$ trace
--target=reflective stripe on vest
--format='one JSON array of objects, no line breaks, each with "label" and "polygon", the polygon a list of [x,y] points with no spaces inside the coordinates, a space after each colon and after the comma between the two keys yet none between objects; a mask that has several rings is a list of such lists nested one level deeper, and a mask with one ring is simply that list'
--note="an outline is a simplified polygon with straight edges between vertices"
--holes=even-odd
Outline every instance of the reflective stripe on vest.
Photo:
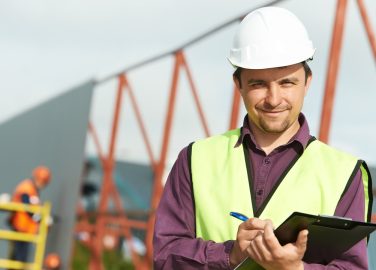
[{"label": "reflective stripe on vest", "polygon": [[[234,147],[239,138],[240,130],[236,129],[223,134],[195,142],[192,146],[191,167],[196,220],[196,236],[208,240],[220,242],[236,238],[237,229],[241,222],[229,216],[230,211],[242,212],[250,217],[254,216],[250,191],[250,187],[243,146]],[[263,219],[271,219],[276,228],[293,212],[298,211],[313,214],[333,215],[336,207],[349,182],[353,178],[361,163],[354,157],[315,140],[308,145],[304,152],[284,177],[263,210],[259,217]],[[363,180],[365,184],[366,214],[368,209],[368,181],[369,177],[367,171],[362,167]]]}]

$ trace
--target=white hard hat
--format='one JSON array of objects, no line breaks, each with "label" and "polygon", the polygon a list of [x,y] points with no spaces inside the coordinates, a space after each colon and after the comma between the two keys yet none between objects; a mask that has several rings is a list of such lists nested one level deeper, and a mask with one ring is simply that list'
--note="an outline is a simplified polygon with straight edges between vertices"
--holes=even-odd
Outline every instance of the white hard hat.
[{"label": "white hard hat", "polygon": [[315,49],[302,22],[292,13],[284,8],[274,7],[265,7],[256,10],[248,14],[242,21],[235,35],[233,43],[233,47],[230,51],[230,56],[227,58],[234,67],[240,67],[248,69],[261,69],[285,66],[295,64],[307,60],[313,56]]}]

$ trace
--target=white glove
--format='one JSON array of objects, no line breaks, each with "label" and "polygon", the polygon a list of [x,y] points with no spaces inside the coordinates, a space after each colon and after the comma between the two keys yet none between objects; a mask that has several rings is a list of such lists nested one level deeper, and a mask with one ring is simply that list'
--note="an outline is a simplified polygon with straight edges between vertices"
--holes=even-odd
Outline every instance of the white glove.
[{"label": "white glove", "polygon": [[54,224],[54,218],[52,216],[48,216],[47,219],[47,225],[50,226]]},{"label": "white glove", "polygon": [[36,213],[32,215],[32,220],[36,222],[40,222],[41,218],[41,215]]}]

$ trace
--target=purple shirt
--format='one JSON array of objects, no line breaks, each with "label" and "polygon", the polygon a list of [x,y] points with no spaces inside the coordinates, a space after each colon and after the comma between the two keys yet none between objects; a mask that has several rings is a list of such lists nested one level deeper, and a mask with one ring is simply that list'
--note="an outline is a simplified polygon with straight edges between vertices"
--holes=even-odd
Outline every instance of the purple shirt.
[{"label": "purple shirt", "polygon": [[[195,215],[189,168],[187,148],[183,148],[168,177],[156,215],[156,219],[153,244],[154,248],[154,269],[177,269],[181,270],[196,269],[231,269],[229,263],[229,256],[234,240],[229,240],[223,243],[216,243],[212,241],[205,241],[195,236]],[[247,117],[245,117],[241,134],[235,148],[242,144],[248,148],[252,170],[253,188],[252,192],[256,203],[256,209],[260,207],[276,183],[279,177],[298,153],[304,151],[310,138],[309,127],[302,113],[299,118],[300,128],[296,135],[285,145],[279,146],[268,155],[258,146],[250,130]],[[360,169],[348,189],[337,205],[335,215],[363,221],[365,209],[364,204],[364,189]],[[362,240],[339,258],[333,261],[328,265],[310,264],[304,263],[304,270],[329,269],[349,269],[353,270],[368,269],[366,241]]]}]

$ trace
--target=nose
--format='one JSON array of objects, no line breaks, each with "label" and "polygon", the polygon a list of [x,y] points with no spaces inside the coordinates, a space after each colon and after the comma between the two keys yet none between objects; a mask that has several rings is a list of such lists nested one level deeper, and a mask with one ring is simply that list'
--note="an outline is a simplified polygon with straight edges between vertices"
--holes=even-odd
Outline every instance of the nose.
[{"label": "nose", "polygon": [[265,100],[266,103],[272,107],[276,107],[280,104],[282,100],[281,93],[279,86],[277,84],[271,83],[268,88],[267,94]]}]

